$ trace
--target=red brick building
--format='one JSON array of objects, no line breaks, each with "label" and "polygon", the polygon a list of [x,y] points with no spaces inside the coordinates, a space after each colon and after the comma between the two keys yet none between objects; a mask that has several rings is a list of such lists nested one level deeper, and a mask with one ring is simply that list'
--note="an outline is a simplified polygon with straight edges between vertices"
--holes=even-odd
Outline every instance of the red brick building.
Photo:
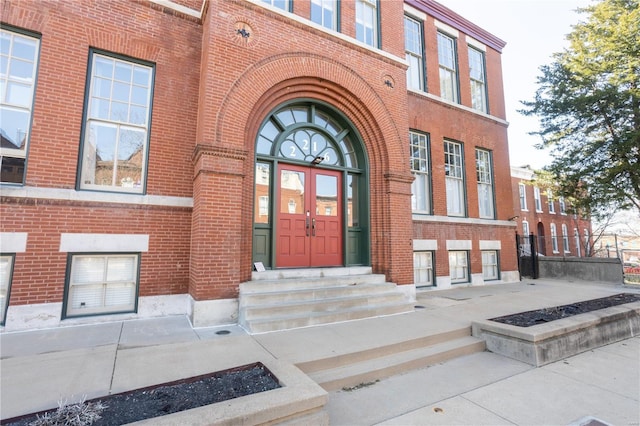
[{"label": "red brick building", "polygon": [[[546,256],[561,256],[588,257],[592,248],[592,234],[591,221],[571,212],[571,206],[561,197],[554,196],[552,190],[539,188],[534,182],[534,171],[529,168],[511,167],[511,175],[518,226],[518,234],[528,236],[534,234],[537,253]],[[530,243],[526,241],[520,250],[530,253]]]},{"label": "red brick building", "polygon": [[2,197],[1,212],[2,320],[7,329],[57,325],[89,317],[101,320],[106,315],[152,316],[188,313],[195,325],[225,324],[237,320],[239,284],[250,280],[257,261],[268,269],[367,266],[398,286],[411,299],[419,287],[449,288],[452,284],[474,285],[518,280],[511,192],[500,54],[504,42],[432,0],[216,0],[64,0],[53,2],[2,1]]}]

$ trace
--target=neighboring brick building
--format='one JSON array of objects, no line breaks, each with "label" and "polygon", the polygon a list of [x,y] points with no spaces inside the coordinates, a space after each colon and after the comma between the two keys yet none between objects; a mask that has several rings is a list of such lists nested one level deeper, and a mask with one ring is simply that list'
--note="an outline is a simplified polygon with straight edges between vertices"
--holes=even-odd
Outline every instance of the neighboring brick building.
[{"label": "neighboring brick building", "polygon": [[[511,167],[511,176],[518,227],[518,235],[534,235],[538,253],[545,256],[564,256],[587,257],[592,249],[592,234],[591,221],[571,212],[571,206],[561,197],[554,197],[550,190],[537,187],[534,182],[535,172],[529,168]],[[526,242],[520,249],[530,253],[530,245]]]},{"label": "neighboring brick building", "polygon": [[272,268],[366,265],[401,287],[411,298],[417,287],[518,281],[511,191],[501,63],[504,42],[431,0],[382,1],[378,0],[151,0],[23,2],[2,0],[2,202],[1,206],[2,302],[0,317],[8,329],[53,326],[74,318],[120,313],[139,317],[188,313],[196,326],[235,322],[239,284],[250,280],[255,261]]}]

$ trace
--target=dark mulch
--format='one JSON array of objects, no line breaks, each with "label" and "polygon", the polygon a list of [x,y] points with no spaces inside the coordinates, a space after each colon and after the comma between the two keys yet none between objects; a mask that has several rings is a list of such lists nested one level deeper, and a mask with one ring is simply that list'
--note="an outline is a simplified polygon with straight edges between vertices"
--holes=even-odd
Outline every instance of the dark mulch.
[{"label": "dark mulch", "polygon": [[640,301],[640,294],[624,293],[619,294],[602,298],[589,300],[566,305],[524,312],[495,318],[489,320],[522,327],[528,327],[572,316],[597,310],[632,302]]},{"label": "dark mulch", "polygon": [[[279,388],[279,381],[261,362],[225,371],[191,378],[147,388],[99,398],[93,401],[100,401],[108,407],[101,414],[102,418],[95,422],[93,426],[117,426],[199,407],[239,397]],[[14,426],[25,426],[37,418],[36,414],[8,420],[2,424]]]}]

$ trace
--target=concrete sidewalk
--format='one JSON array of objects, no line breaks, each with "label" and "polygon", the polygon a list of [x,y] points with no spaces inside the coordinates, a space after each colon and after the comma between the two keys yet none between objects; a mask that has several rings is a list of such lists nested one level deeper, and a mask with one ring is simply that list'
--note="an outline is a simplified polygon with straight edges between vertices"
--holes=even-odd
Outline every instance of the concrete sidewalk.
[{"label": "concrete sidewalk", "polygon": [[[181,316],[146,320],[131,320],[44,330],[0,334],[0,416],[4,419],[57,406],[58,400],[96,397],[222,370],[258,361],[297,364],[365,349],[382,341],[388,343],[401,342],[431,331],[435,333],[470,325],[470,321],[628,292],[640,293],[638,289],[582,282],[528,280],[520,283],[419,292],[414,313],[250,336],[237,326],[193,329],[187,318]],[[326,406],[331,424],[339,425],[408,424],[572,424],[592,416],[606,423],[619,425],[640,423],[640,337],[635,337],[538,368],[487,352],[466,356],[434,366],[391,377],[357,390],[330,392]]]}]

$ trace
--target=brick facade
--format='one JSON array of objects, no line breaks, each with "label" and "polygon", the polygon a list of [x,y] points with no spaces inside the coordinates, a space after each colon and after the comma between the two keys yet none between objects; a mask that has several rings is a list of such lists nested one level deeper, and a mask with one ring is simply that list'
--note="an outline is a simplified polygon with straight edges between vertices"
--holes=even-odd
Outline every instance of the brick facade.
[{"label": "brick facade", "polygon": [[[366,229],[370,249],[367,265],[399,285],[414,286],[413,251],[426,240],[435,253],[436,287],[447,288],[449,274],[448,247],[459,247],[456,241],[469,241],[470,284],[482,284],[482,250],[488,247],[499,252],[503,282],[513,279],[517,266],[514,236],[512,189],[509,180],[507,137],[500,57],[503,42],[431,0],[379,1],[380,50],[355,41],[355,1],[340,1],[340,32],[328,31],[310,22],[310,2],[293,0],[292,12],[282,11],[257,0],[179,0],[164,3],[151,0],[89,1],[64,0],[53,2],[2,2],[3,29],[30,33],[40,39],[37,77],[24,185],[2,185],[2,235],[26,235],[25,250],[1,249],[5,253],[16,253],[10,295],[10,307],[63,303],[69,254],[61,249],[62,234],[148,235],[148,250],[140,253],[138,296],[142,299],[155,296],[187,295],[193,302],[232,300],[237,297],[239,284],[252,278],[256,139],[266,118],[284,104],[302,101],[327,107],[351,127],[366,160],[361,167],[368,183]],[[151,121],[146,164],[146,192],[134,194],[79,189],[80,144],[83,139],[90,53],[94,50],[152,64],[154,72]],[[409,165],[409,130],[429,134],[433,209],[429,215],[411,214],[412,175]],[[456,104],[440,99],[436,18],[457,31],[460,102]],[[423,20],[427,88],[423,93],[407,90],[403,16],[414,10]],[[443,140],[463,143],[466,216],[447,217]],[[477,147],[492,152],[495,219],[479,219],[475,154]],[[484,44],[488,113],[481,113],[472,109],[466,44]]]}]

